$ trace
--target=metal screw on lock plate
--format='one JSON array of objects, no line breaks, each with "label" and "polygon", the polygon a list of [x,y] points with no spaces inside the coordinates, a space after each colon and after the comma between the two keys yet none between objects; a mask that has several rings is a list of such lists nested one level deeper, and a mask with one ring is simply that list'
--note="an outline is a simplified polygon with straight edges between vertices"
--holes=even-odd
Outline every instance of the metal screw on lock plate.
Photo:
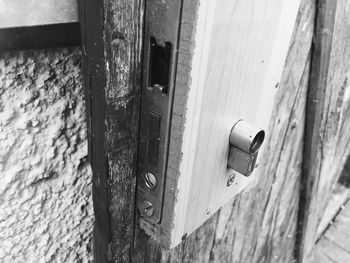
[{"label": "metal screw on lock plate", "polygon": [[264,140],[265,136],[265,131],[258,129],[249,123],[243,120],[238,120],[234,125],[231,131],[229,140],[230,142],[230,147],[228,161],[228,166],[233,169],[245,176],[249,176],[253,172],[257,158],[259,148],[260,148]]},{"label": "metal screw on lock plate", "polygon": [[157,183],[156,177],[151,173],[149,172],[147,172],[144,176],[146,186],[148,187],[146,188],[152,189],[156,187]]},{"label": "metal screw on lock plate", "polygon": [[153,206],[151,202],[145,200],[141,203],[139,208],[141,212],[142,213],[147,216],[150,217],[153,215],[154,211],[154,210]]},{"label": "metal screw on lock plate", "polygon": [[155,84],[153,85],[153,89],[154,89],[160,93],[162,94],[166,94],[168,90],[169,89],[165,86],[157,84]]},{"label": "metal screw on lock plate", "polygon": [[235,174],[234,174],[230,175],[230,176],[227,182],[227,187],[230,187],[233,183],[235,179]]}]

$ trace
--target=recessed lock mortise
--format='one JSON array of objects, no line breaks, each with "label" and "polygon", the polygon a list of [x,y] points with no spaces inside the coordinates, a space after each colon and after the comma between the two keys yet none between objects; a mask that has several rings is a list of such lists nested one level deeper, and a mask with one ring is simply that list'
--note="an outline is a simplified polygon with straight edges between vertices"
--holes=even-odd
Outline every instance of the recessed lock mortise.
[{"label": "recessed lock mortise", "polygon": [[[151,35],[145,38],[144,67],[141,104],[141,121],[140,125],[138,175],[139,173],[138,188],[138,204],[140,212],[152,223],[159,223],[161,219],[165,181],[171,118],[171,111],[173,100],[174,85],[173,84],[174,68],[173,63],[175,60],[172,42],[168,41],[160,40]],[[152,204],[152,213],[143,209],[146,202]]]},{"label": "recessed lock mortise", "polygon": [[145,24],[143,39],[142,64],[141,103],[138,160],[137,193],[137,202],[140,213],[147,222],[156,225],[160,223],[162,219],[164,195],[165,191],[168,160],[171,125],[172,121],[171,119],[175,87],[179,29],[182,5],[182,1],[164,0],[147,1],[145,8]]},{"label": "recessed lock mortise", "polygon": [[[146,216],[151,221],[155,223],[159,222],[161,218],[162,205],[168,148],[168,137],[170,126],[170,115],[172,104],[172,96],[173,86],[170,85],[172,53],[172,44],[168,41],[158,44],[156,38],[150,36],[148,44],[148,52],[145,53],[145,62],[148,67],[145,68],[145,77],[143,81],[141,107],[141,116],[140,137],[139,142],[140,146],[139,151],[139,182],[138,186],[139,192],[139,205],[141,213]],[[152,213],[145,213],[143,206],[147,202],[152,203]]]},{"label": "recessed lock mortise", "polygon": [[149,68],[149,86],[158,89],[162,93],[168,93],[169,80],[170,74],[171,55],[172,49],[172,44],[167,41],[162,44],[164,45],[159,45],[154,37],[150,37],[150,56],[149,61],[150,59]]},{"label": "recessed lock mortise", "polygon": [[229,155],[228,160],[228,166],[238,172],[246,176],[251,175],[255,167],[259,149],[264,141],[265,135],[265,131],[258,129],[249,123],[243,120],[238,120],[234,125],[231,131],[229,139],[230,145]]}]

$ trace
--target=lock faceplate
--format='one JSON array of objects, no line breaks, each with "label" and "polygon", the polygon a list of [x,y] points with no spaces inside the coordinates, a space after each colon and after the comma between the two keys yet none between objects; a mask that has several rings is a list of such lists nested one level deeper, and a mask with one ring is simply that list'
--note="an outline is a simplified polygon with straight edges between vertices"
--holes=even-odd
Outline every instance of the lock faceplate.
[{"label": "lock faceplate", "polygon": [[[144,217],[151,223],[157,223],[161,222],[166,172],[172,107],[174,90],[175,74],[175,67],[177,59],[177,42],[179,27],[181,4],[182,1],[165,0],[152,0],[146,2],[145,23],[145,29],[143,57],[143,68],[140,129],[139,144],[138,178],[137,185],[138,190],[137,199],[139,210]],[[144,205],[146,201],[152,205],[153,213],[145,213]],[[149,178],[150,173],[154,180],[155,184],[150,187]]]}]

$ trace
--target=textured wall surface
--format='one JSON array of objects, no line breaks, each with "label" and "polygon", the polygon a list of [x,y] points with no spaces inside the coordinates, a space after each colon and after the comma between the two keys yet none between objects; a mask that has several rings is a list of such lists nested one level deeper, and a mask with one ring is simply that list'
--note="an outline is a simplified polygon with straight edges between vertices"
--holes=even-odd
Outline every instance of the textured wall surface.
[{"label": "textured wall surface", "polygon": [[91,236],[93,225],[93,216],[91,192],[91,170],[86,160],[87,150],[84,95],[82,87],[79,50],[60,49],[45,51],[32,51],[5,53],[0,55],[0,262],[92,262]]}]

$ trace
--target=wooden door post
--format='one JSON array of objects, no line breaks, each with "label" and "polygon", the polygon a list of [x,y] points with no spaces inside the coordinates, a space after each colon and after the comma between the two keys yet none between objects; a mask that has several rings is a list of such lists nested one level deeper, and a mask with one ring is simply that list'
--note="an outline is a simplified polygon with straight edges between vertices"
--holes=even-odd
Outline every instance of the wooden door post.
[{"label": "wooden door post", "polygon": [[317,228],[320,221],[326,205],[324,199],[320,198],[320,195],[329,196],[332,186],[340,175],[336,175],[328,187],[328,191],[321,193],[322,188],[321,184],[322,178],[322,166],[327,162],[324,158],[324,147],[329,120],[329,102],[331,94],[331,87],[328,81],[329,77],[334,78],[328,73],[332,73],[331,64],[331,57],[334,38],[333,36],[336,17],[337,5],[337,0],[318,0],[316,3],[316,14],[313,45],[311,51],[311,63],[309,83],[306,104],[305,128],[302,171],[301,178],[299,216],[298,220],[299,225],[297,251],[297,257],[300,262],[311,262],[314,245],[316,241]]},{"label": "wooden door post", "polygon": [[89,133],[89,157],[93,172],[93,197],[95,216],[94,239],[94,254],[96,262],[129,262],[133,243],[134,225],[134,208],[136,177],[136,158],[138,134],[139,108],[141,36],[142,30],[143,0],[114,1],[80,0],[80,15],[83,49],[84,86],[85,84]]}]

